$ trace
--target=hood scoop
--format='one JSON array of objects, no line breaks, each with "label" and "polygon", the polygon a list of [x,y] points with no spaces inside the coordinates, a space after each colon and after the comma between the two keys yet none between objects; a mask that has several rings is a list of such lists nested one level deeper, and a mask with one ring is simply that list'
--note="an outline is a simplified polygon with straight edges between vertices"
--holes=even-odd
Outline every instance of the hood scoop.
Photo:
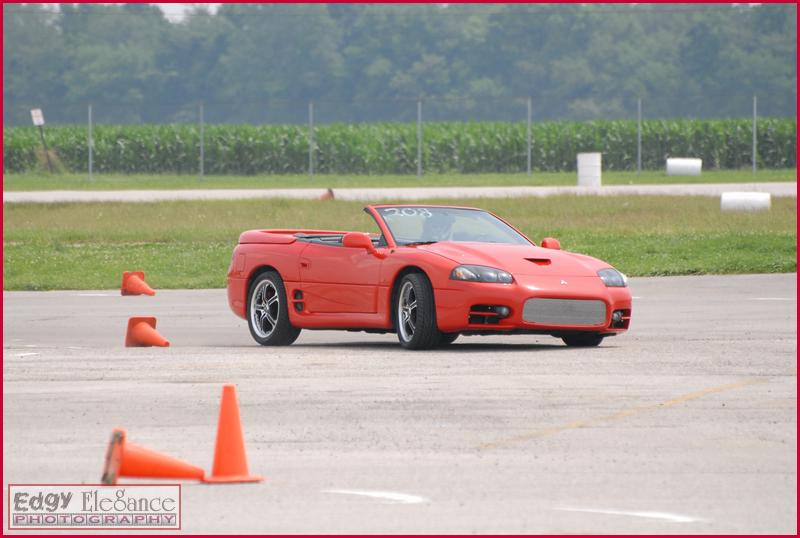
[{"label": "hood scoop", "polygon": [[526,260],[541,266],[546,266],[551,264],[551,260],[548,258],[526,258]]}]

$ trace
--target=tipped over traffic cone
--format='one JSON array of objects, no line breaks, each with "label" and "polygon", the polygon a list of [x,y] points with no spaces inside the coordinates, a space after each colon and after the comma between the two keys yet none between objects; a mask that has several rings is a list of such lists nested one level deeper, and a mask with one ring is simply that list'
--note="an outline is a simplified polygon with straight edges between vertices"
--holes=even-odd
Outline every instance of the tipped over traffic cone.
[{"label": "tipped over traffic cone", "polygon": [[126,442],[126,431],[122,429],[114,429],[107,451],[105,463],[101,480],[102,484],[116,484],[119,477],[183,479],[203,480],[205,474],[203,469],[184,461],[162,454],[150,449]]},{"label": "tipped over traffic cone", "polygon": [[155,329],[157,321],[155,317],[131,317],[128,321],[125,343],[125,347],[148,347],[152,346],[165,347],[169,347],[170,343],[162,336]]},{"label": "tipped over traffic cone", "polygon": [[235,384],[225,384],[223,389],[212,473],[211,477],[206,477],[203,481],[220,483],[233,482],[257,482],[263,480],[262,477],[249,474],[245,450],[243,434],[236,394]]},{"label": "tipped over traffic cone", "polygon": [[121,288],[121,295],[145,295],[154,296],[155,292],[145,281],[144,271],[135,271],[131,272],[125,271],[123,274]]}]

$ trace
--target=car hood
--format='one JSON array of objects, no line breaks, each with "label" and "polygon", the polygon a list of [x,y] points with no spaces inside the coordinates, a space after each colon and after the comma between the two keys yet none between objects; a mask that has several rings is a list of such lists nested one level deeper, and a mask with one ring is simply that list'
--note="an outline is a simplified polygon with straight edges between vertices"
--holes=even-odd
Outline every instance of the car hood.
[{"label": "car hood", "polygon": [[577,277],[582,276],[597,276],[597,269],[607,265],[593,258],[568,252],[529,245],[514,245],[487,243],[447,242],[421,245],[416,248],[437,254],[460,264],[483,265],[505,270],[514,275],[523,275],[538,276],[553,275]]}]

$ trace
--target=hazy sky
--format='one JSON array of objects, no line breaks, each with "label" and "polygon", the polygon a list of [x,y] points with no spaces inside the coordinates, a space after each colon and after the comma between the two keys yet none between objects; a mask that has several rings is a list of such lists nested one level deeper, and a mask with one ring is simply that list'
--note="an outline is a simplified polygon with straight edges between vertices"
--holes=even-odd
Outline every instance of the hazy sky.
[{"label": "hazy sky", "polygon": [[[155,3],[161,9],[170,20],[180,20],[185,12],[189,10],[193,6],[202,4],[196,3]],[[215,12],[220,3],[209,3],[207,4],[212,12]]]},{"label": "hazy sky", "polygon": [[[182,20],[184,13],[188,11],[194,6],[205,5],[209,6],[211,12],[215,12],[220,3],[155,3],[165,14],[168,19],[174,21]],[[58,9],[58,3],[42,3],[55,11]]]}]

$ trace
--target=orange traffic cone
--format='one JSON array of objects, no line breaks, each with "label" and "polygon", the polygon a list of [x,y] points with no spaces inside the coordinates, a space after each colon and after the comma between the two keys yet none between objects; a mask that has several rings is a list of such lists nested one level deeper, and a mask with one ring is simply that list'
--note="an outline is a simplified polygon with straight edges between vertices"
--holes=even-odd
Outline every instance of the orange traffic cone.
[{"label": "orange traffic cone", "polygon": [[144,272],[139,271],[129,272],[127,271],[123,273],[121,289],[121,295],[144,295],[154,296],[155,292],[144,280]]},{"label": "orange traffic cone", "polygon": [[176,479],[188,479],[203,480],[205,474],[203,469],[184,461],[162,454],[150,449],[126,442],[126,431],[122,429],[114,429],[108,448],[101,483],[106,484],[116,484],[119,477],[155,478]]},{"label": "orange traffic cone", "polygon": [[152,346],[169,347],[170,343],[162,336],[155,329],[157,321],[155,317],[131,317],[128,321],[125,343],[125,347],[148,347]]},{"label": "orange traffic cone", "polygon": [[230,482],[257,482],[263,480],[262,477],[249,474],[245,450],[243,434],[236,395],[235,384],[226,384],[223,388],[213,466],[212,475],[204,479],[205,482],[225,483]]}]

